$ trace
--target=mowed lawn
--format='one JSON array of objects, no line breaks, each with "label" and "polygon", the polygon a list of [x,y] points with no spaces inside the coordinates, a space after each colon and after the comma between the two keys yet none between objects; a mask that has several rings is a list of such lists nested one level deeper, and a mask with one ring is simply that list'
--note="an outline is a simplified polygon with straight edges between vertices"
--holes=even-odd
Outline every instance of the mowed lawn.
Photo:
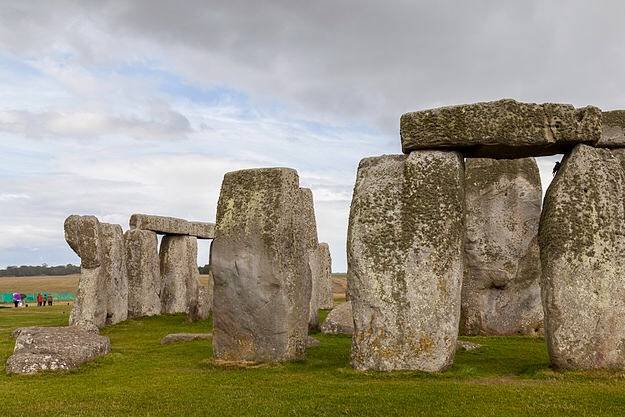
[{"label": "mowed lawn", "polygon": [[[309,349],[306,360],[301,362],[244,369],[219,367],[213,364],[211,342],[202,341],[166,346],[159,345],[160,337],[173,332],[211,332],[211,321],[186,325],[182,314],[128,321],[102,330],[112,340],[112,353],[74,372],[31,376],[8,376],[0,371],[0,400],[3,415],[88,416],[182,415],[249,416],[261,415],[448,416],[584,416],[623,415],[625,411],[625,373],[605,371],[556,373],[549,369],[546,348],[542,339],[518,337],[483,337],[467,339],[485,345],[479,351],[458,353],[455,364],[449,371],[435,375],[412,372],[390,373],[362,373],[352,370],[349,365],[350,338],[346,337],[317,335],[322,345]],[[0,361],[3,367],[15,344],[10,334],[15,327],[37,325],[66,325],[69,306],[60,305],[49,308],[0,309]]]}]

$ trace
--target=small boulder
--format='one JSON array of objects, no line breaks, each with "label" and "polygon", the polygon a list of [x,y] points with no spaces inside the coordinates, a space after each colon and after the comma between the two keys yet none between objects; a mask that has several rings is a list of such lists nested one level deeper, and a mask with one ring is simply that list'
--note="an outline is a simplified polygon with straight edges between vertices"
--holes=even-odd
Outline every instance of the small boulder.
[{"label": "small boulder", "polygon": [[472,351],[478,349],[482,347],[482,345],[475,343],[466,341],[458,340],[457,342],[456,351],[464,350],[465,351]]},{"label": "small boulder", "polygon": [[5,368],[8,374],[32,374],[44,371],[67,370],[76,368],[85,363],[110,352],[110,338],[83,329],[77,326],[68,327],[31,327],[18,329],[12,333],[16,338],[14,351],[7,361]]},{"label": "small boulder", "polygon": [[337,334],[352,335],[354,331],[354,326],[352,312],[352,305],[350,301],[340,304],[331,311],[324,322],[321,326],[321,332],[325,334]]},{"label": "small boulder", "polygon": [[320,345],[321,343],[319,340],[311,336],[307,336],[306,341],[306,347],[315,347]]}]

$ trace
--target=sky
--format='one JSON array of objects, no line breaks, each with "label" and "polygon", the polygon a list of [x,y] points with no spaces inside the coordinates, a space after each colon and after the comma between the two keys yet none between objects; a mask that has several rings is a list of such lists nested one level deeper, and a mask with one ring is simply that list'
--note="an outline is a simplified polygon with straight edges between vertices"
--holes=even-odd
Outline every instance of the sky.
[{"label": "sky", "polygon": [[[129,215],[138,212],[214,222],[221,181],[226,172],[244,168],[282,166],[296,168],[302,185],[313,191],[320,240],[330,244],[334,271],[346,271],[345,239],[352,191],[359,159],[369,156],[401,153],[398,118],[404,112],[450,105],[508,98],[531,102],[563,102],[578,106],[595,105],[605,110],[625,107],[625,2],[615,1],[363,1],[237,1],[16,1],[0,0],[0,265],[80,263],[63,239],[63,220],[70,214],[95,214],[100,220],[128,226]],[[555,156],[538,159],[544,189],[549,183]],[[201,243],[198,263],[208,261],[208,244]]]}]

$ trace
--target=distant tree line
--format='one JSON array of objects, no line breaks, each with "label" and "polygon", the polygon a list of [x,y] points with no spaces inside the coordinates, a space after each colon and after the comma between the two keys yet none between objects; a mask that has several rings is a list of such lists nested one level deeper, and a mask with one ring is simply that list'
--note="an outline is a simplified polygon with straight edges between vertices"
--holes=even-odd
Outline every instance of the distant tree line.
[{"label": "distant tree line", "polygon": [[0,269],[0,277],[14,276],[18,277],[35,276],[59,276],[80,273],[80,267],[71,264],[55,266],[48,266],[46,263],[39,266],[26,265],[18,266],[9,266],[5,269]]},{"label": "distant tree line", "polygon": [[[17,277],[40,276],[60,276],[80,273],[80,267],[71,264],[55,266],[48,266],[46,263],[39,266],[26,265],[18,266],[9,266],[5,269],[0,269],[0,277]],[[210,274],[210,267],[208,264],[197,268],[200,274]]]}]

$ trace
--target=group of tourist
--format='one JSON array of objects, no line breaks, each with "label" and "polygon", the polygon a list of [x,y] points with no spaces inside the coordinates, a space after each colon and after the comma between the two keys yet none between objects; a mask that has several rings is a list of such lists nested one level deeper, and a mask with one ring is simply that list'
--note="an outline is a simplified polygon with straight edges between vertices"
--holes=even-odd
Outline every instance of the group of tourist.
[{"label": "group of tourist", "polygon": [[38,293],[37,298],[37,303],[39,307],[49,305],[47,306],[52,306],[53,302],[53,298],[51,294],[46,294],[45,292],[42,296],[42,293]]}]

